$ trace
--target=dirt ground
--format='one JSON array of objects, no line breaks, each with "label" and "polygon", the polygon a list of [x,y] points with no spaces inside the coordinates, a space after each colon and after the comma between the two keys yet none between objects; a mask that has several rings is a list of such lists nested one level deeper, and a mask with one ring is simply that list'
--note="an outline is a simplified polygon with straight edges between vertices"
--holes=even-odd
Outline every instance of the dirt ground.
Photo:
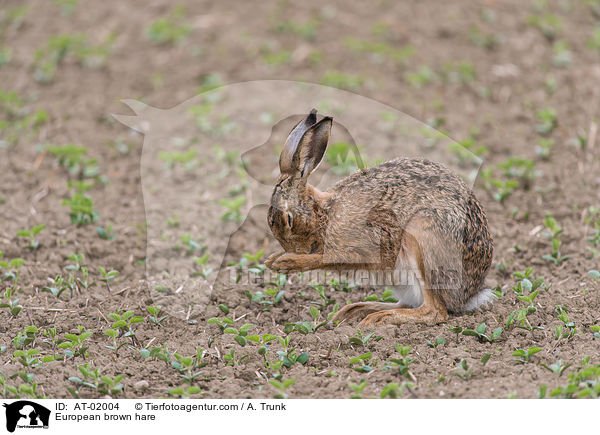
[{"label": "dirt ground", "polygon": [[[600,98],[600,3],[592,1],[462,1],[358,2],[222,2],[178,2],[181,13],[168,1],[2,1],[0,12],[0,233],[2,307],[0,311],[0,397],[157,397],[250,398],[258,397],[323,398],[377,397],[442,398],[568,397],[600,394],[599,337],[593,327],[600,324],[600,278],[588,272],[600,269],[600,139],[596,139]],[[321,292],[292,276],[288,285],[230,282],[239,263],[260,270],[266,256],[281,249],[266,229],[265,207],[250,208],[269,197],[278,151],[295,114],[306,111],[305,104],[286,103],[268,113],[256,102],[257,137],[248,138],[242,109],[227,118],[197,112],[180,132],[177,114],[151,143],[169,143],[151,164],[149,135],[137,133],[112,117],[111,113],[134,115],[120,100],[132,98],[161,109],[181,108],[181,115],[220,105],[197,94],[220,95],[214,86],[269,79],[306,82],[344,88],[430,125],[481,156],[483,163],[473,189],[486,210],[495,247],[488,283],[500,296],[490,310],[451,317],[445,324],[388,326],[358,332],[355,325],[327,324],[327,316],[346,303],[360,301],[383,290],[327,281]],[[85,179],[98,221],[74,225],[63,202],[71,197]],[[245,151],[266,141],[275,123],[263,168],[243,170],[234,144],[247,141]],[[394,142],[396,132],[374,136],[358,133],[369,161],[390,156],[382,141]],[[75,165],[60,161],[51,148],[70,144],[87,147],[86,157]],[[46,225],[35,237],[37,249],[16,232]],[[544,277],[536,297],[528,288],[519,296],[515,290]],[[485,322],[487,336],[478,338],[453,329],[473,330]],[[184,157],[191,137],[202,152]],[[73,268],[72,254],[83,254],[79,271]],[[242,208],[224,205],[246,194]],[[99,268],[119,274],[105,283]],[[534,268],[526,283],[513,275]],[[154,323],[147,307],[161,306]],[[561,241],[554,260],[552,239]],[[531,356],[514,355],[514,351],[530,349]],[[61,34],[69,43],[48,42]],[[46,287],[66,289],[56,297]],[[266,253],[254,263],[252,256],[262,249]],[[134,315],[115,325],[129,309]],[[236,139],[226,142],[229,126]],[[512,316],[530,308],[526,318]],[[457,168],[466,164],[457,152]],[[563,230],[553,228],[549,213]],[[84,330],[92,334],[77,344]],[[102,239],[96,227],[109,231]],[[69,275],[79,279],[69,288]],[[375,125],[363,120],[364,131]],[[72,42],[83,34],[87,42]],[[89,270],[88,286],[82,268]]]}]

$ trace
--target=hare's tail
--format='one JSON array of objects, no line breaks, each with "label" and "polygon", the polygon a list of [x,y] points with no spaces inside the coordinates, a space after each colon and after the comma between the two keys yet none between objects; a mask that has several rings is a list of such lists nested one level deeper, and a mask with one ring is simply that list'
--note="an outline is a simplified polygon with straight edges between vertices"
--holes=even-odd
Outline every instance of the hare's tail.
[{"label": "hare's tail", "polygon": [[480,310],[485,310],[490,308],[493,303],[497,298],[494,294],[492,289],[488,288],[483,288],[480,292],[471,297],[466,303],[462,311],[465,312],[470,312]]}]

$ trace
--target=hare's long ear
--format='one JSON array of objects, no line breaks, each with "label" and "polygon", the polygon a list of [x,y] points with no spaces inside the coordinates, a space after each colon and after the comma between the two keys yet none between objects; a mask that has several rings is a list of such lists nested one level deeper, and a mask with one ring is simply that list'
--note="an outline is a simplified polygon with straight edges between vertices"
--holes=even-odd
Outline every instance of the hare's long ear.
[{"label": "hare's long ear", "polygon": [[331,131],[333,120],[331,117],[326,117],[312,126],[306,131],[300,140],[298,146],[294,155],[293,162],[297,163],[296,168],[296,175],[305,179],[318,167],[324,157]]},{"label": "hare's long ear", "polygon": [[294,175],[297,171],[298,163],[293,161],[299,143],[306,131],[317,122],[316,109],[312,109],[308,116],[304,119],[297,123],[288,136],[284,147],[281,153],[279,161],[280,171],[283,174]]}]

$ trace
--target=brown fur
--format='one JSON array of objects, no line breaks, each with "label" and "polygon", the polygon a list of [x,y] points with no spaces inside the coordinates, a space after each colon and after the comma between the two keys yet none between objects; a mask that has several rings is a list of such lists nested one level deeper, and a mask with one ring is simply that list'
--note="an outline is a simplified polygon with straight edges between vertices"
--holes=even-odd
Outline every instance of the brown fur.
[{"label": "brown fur", "polygon": [[354,173],[325,193],[307,184],[308,176],[318,165],[325,151],[332,119],[327,117],[317,123],[309,116],[301,126],[307,130],[303,132],[295,128],[295,138],[289,139],[280,161],[280,169],[285,168],[274,189],[268,214],[268,222],[274,235],[286,252],[268,257],[265,263],[271,269],[283,272],[304,271],[314,269],[353,269],[390,270],[401,264],[416,264],[424,285],[422,306],[406,307],[401,304],[361,303],[346,306],[335,315],[335,322],[363,316],[362,326],[386,323],[398,324],[408,322],[438,323],[446,320],[449,312],[461,312],[468,300],[480,292],[492,259],[493,244],[484,211],[472,192],[462,180],[441,164],[421,159],[397,159]]}]

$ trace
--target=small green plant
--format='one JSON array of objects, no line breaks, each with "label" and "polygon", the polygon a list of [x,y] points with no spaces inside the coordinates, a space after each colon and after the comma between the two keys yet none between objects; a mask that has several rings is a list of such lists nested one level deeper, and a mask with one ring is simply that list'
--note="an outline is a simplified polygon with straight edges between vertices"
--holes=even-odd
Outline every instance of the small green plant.
[{"label": "small green plant", "polygon": [[373,369],[372,364],[371,366],[370,361],[373,355],[372,352],[368,352],[355,357],[349,358],[349,363],[356,372],[363,373],[370,373]]},{"label": "small green plant", "polygon": [[556,112],[553,108],[547,107],[536,112],[536,116],[538,120],[538,123],[535,128],[538,133],[544,134],[548,134],[552,132],[556,128],[558,124],[558,120]]},{"label": "small green plant", "polygon": [[88,355],[87,351],[89,347],[85,342],[93,335],[93,331],[86,331],[84,326],[78,326],[77,328],[78,334],[69,333],[65,334],[64,339],[59,343],[57,347],[62,350],[66,358],[74,358],[80,356],[84,359],[86,359]]},{"label": "small green plant", "polygon": [[72,394],[74,398],[79,398],[81,393],[81,388],[86,387],[91,389],[102,395],[109,395],[113,397],[118,396],[123,390],[124,386],[121,381],[125,378],[125,374],[120,374],[112,378],[101,374],[98,368],[92,369],[90,363],[85,364],[77,367],[84,379],[77,377],[71,377],[67,379],[74,384],[76,388],[67,387],[67,390]]},{"label": "small green plant", "polygon": [[54,279],[48,278],[50,284],[42,288],[42,291],[50,293],[56,298],[60,298],[61,294],[66,290],[70,290],[70,297],[73,298],[73,291],[76,287],[75,279],[72,273],[66,281],[61,275],[57,275]]},{"label": "small green plant", "polygon": [[88,195],[77,192],[72,195],[71,198],[63,200],[62,203],[63,206],[68,206],[71,210],[69,214],[72,223],[80,226],[96,222],[99,218],[98,213],[93,208],[93,199]]},{"label": "small green plant", "polygon": [[518,349],[513,352],[512,355],[516,357],[515,361],[523,364],[530,361],[532,356],[537,353],[541,351],[542,349],[536,346],[525,349]]},{"label": "small green plant", "polygon": [[428,339],[426,339],[426,343],[429,347],[433,348],[437,348],[440,345],[445,345],[446,343],[446,339],[443,337],[439,337],[434,341],[436,342],[433,342]]},{"label": "small green plant", "polygon": [[244,346],[247,344],[247,340],[248,332],[253,326],[252,324],[245,324],[238,329],[231,327],[226,327],[223,331],[224,334],[230,334],[234,335],[234,339],[239,345]]},{"label": "small green plant", "polygon": [[417,70],[412,72],[408,72],[404,75],[404,79],[411,85],[416,88],[419,89],[432,82],[437,79],[436,75],[427,65],[423,65]]},{"label": "small green plant", "polygon": [[[357,335],[349,338],[348,340],[351,345],[356,346],[364,347],[368,347],[370,339],[374,339],[371,341],[378,342],[384,337],[380,336],[374,336],[374,332],[369,333],[365,335],[358,329],[356,329]],[[310,307],[313,308],[315,307]]]},{"label": "small green plant", "polygon": [[28,248],[34,250],[39,248],[39,241],[36,240],[36,236],[43,230],[47,227],[43,224],[42,225],[38,225],[28,230],[19,230],[17,233],[17,237],[27,238],[28,242]]},{"label": "small green plant", "polygon": [[564,324],[555,326],[555,340],[565,339],[568,341],[572,339],[576,335],[578,331],[576,327],[574,322],[570,321],[566,310],[563,306],[559,305],[555,309],[555,311],[558,316],[558,319]]},{"label": "small green plant", "polygon": [[338,141],[330,145],[325,156],[326,162],[330,165],[333,172],[338,175],[347,175],[355,172],[359,169],[364,168],[364,164],[356,152],[361,150],[353,146],[349,143],[344,141]]},{"label": "small green plant", "polygon": [[474,329],[466,329],[462,331],[462,335],[469,336],[473,336],[477,338],[481,343],[492,343],[498,339],[501,335],[503,331],[502,327],[495,328],[490,335],[486,335],[486,331],[487,327],[484,321]]},{"label": "small green plant", "polygon": [[458,365],[458,369],[452,372],[454,373],[454,374],[465,381],[469,381],[472,375],[473,367],[468,365],[467,360],[463,358],[464,359],[461,359]]},{"label": "small green plant", "polygon": [[145,319],[141,316],[136,316],[134,310],[129,310],[122,313],[121,315],[118,310],[107,315],[108,318],[113,321],[111,328],[104,331],[105,334],[113,338],[113,346],[107,346],[105,347],[117,353],[119,348],[125,344],[117,345],[116,339],[120,336],[127,338],[131,338],[132,342],[136,343],[135,331],[132,326],[138,323],[142,323]]},{"label": "small green plant", "polygon": [[564,364],[562,360],[558,360],[557,362],[549,365],[549,366],[545,364],[541,364],[539,365],[551,372],[559,375],[560,377],[565,371],[565,370],[572,366],[572,363],[566,364]]},{"label": "small green plant", "polygon": [[330,70],[330,71],[325,72],[321,78],[320,83],[324,85],[347,90],[356,91],[360,89],[364,83],[364,79],[362,76],[358,75],[349,74],[338,71],[334,71]]},{"label": "small green plant", "polygon": [[103,267],[98,267],[98,271],[99,271],[102,277],[99,280],[105,283],[107,288],[110,293],[111,290],[109,285],[109,281],[110,282],[116,279],[116,278],[119,274],[119,272],[115,270],[108,270],[108,271]]},{"label": "small green plant", "polygon": [[211,255],[207,253],[200,257],[194,257],[193,261],[195,265],[200,269],[194,272],[194,275],[198,275],[204,277],[202,278],[208,279],[213,270],[211,267],[207,266],[207,263]]},{"label": "small green plant", "polygon": [[268,287],[263,291],[257,291],[251,294],[249,290],[245,290],[244,292],[250,303],[257,303],[262,306],[264,311],[269,311],[271,307],[279,305],[284,295],[284,291],[277,288],[272,288]]},{"label": "small green plant", "polygon": [[96,228],[97,232],[98,235],[101,239],[110,241],[111,240],[116,239],[117,235],[113,230],[113,226],[110,222],[106,228],[99,226]]},{"label": "small green plant", "polygon": [[583,358],[582,365],[577,372],[569,373],[569,380],[567,385],[558,387],[550,393],[550,397],[575,398],[582,398],[587,397],[598,398],[600,395],[600,365],[589,365],[590,356]]},{"label": "small green plant", "polygon": [[219,203],[221,206],[225,207],[227,211],[220,217],[224,221],[228,221],[241,222],[243,218],[242,213],[242,207],[246,202],[246,196],[241,195],[231,199],[226,198],[220,200]]},{"label": "small green plant", "polygon": [[194,356],[185,357],[177,353],[174,354],[175,360],[171,361],[171,365],[180,372],[180,377],[187,383],[191,385],[196,378],[203,373],[200,369],[208,365],[208,361],[203,360],[206,353],[205,349],[197,349],[197,354]]},{"label": "small green plant", "polygon": [[365,298],[365,301],[388,302],[398,302],[397,298],[393,297],[393,292],[390,288],[386,288],[380,297],[375,294],[373,294]]},{"label": "small green plant", "polygon": [[288,399],[289,395],[288,389],[297,381],[294,379],[279,380],[273,379],[269,381],[272,386],[279,391],[272,398],[279,399]]},{"label": "small green plant", "polygon": [[554,40],[561,29],[562,25],[560,18],[558,16],[548,13],[543,14],[530,16],[527,21],[529,25],[537,29],[550,41]]},{"label": "small green plant", "polygon": [[391,382],[385,385],[380,394],[380,399],[383,399],[387,397],[394,399],[402,397],[406,389],[410,390],[415,387],[413,383],[404,381],[400,384],[395,382]]},{"label": "small green plant", "polygon": [[156,306],[147,306],[146,308],[149,314],[149,319],[152,323],[153,324],[157,326],[162,326],[162,322],[167,318],[168,318],[168,315],[160,315],[161,313],[161,308]]},{"label": "small green plant", "polygon": [[561,240],[553,237],[552,242],[552,253],[548,254],[542,256],[543,259],[554,264],[554,266],[558,267],[562,265],[562,263],[569,259],[571,257],[568,255],[562,255],[560,248]]},{"label": "small green plant", "polygon": [[186,12],[184,7],[179,6],[172,9],[169,14],[165,17],[160,18],[152,22],[146,29],[146,35],[152,43],[161,44],[175,44],[183,42],[189,35],[191,31],[190,26],[184,22],[184,19]]},{"label": "small green plant", "polygon": [[356,384],[351,382],[348,384],[353,393],[350,397],[352,399],[363,399],[362,395],[365,388],[367,387],[368,383],[366,380],[362,379],[360,384]]},{"label": "small green plant", "polygon": [[538,138],[538,144],[535,149],[537,155],[543,159],[547,159],[550,157],[554,143],[554,140],[550,138]]},{"label": "small green plant", "polygon": [[410,365],[416,361],[413,357],[409,356],[409,354],[412,348],[411,346],[403,346],[399,344],[396,344],[396,350],[401,356],[397,358],[391,358],[390,360],[392,367],[397,367],[400,374],[410,379],[414,382],[417,382],[415,377],[410,370]]},{"label": "small green plant", "polygon": [[234,323],[233,319],[229,318],[230,317],[225,317],[221,319],[214,317],[213,318],[209,318],[207,321],[208,324],[213,324],[217,325],[222,333],[230,326],[227,325],[233,325]]},{"label": "small green plant", "polygon": [[237,366],[243,362],[249,355],[246,354],[240,357],[236,357],[235,353],[235,349],[231,348],[233,349],[230,349],[229,353],[223,355],[223,359],[226,361],[226,365],[234,367]]}]

